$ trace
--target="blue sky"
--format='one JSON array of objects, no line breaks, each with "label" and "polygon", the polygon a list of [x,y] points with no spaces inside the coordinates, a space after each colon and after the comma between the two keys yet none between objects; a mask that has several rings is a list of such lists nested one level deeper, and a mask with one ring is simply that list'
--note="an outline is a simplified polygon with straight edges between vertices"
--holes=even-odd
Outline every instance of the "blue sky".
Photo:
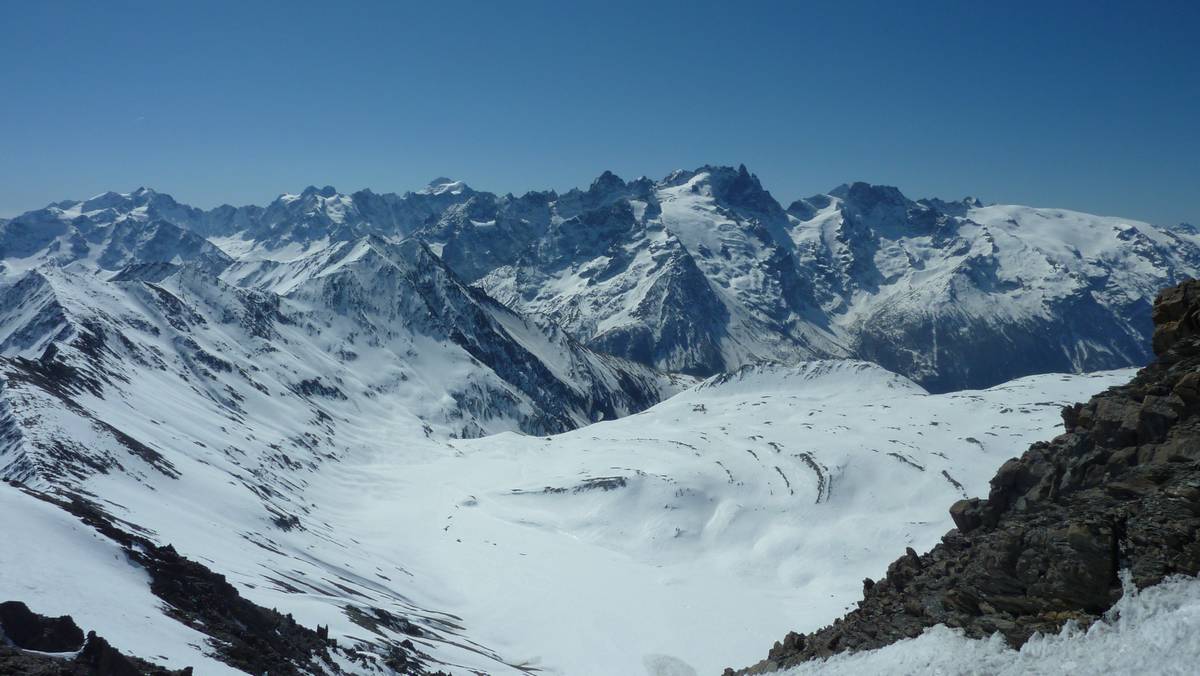
[{"label": "blue sky", "polygon": [[503,2],[407,3],[203,2],[85,3],[0,0],[0,215],[10,215],[57,200],[148,185],[199,206],[257,203],[310,184],[404,192],[442,174],[497,192],[585,185],[607,168],[629,178],[711,163],[746,164],[784,204],[853,179],[896,185],[912,197],[977,195],[986,201],[1056,206],[1167,223],[1200,221],[1200,6],[1198,2],[849,2]]}]

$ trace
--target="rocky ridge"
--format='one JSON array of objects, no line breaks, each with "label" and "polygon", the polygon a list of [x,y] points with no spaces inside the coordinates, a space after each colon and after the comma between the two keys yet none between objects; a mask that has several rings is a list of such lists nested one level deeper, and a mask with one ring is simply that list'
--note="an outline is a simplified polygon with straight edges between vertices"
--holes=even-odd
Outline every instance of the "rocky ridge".
[{"label": "rocky ridge", "polygon": [[1063,410],[1066,432],[1051,441],[1035,443],[1023,456],[1006,462],[992,480],[988,499],[961,500],[950,508],[955,527],[930,553],[919,555],[911,549],[890,565],[883,580],[864,580],[864,596],[857,609],[821,630],[803,636],[793,632],[773,646],[765,660],[736,674],[764,673],[841,652],[873,649],[916,636],[937,623],[961,629],[975,639],[998,633],[1016,647],[1038,632],[1056,632],[1069,620],[1087,627],[1122,597],[1122,575],[1139,588],[1158,583],[1170,575],[1200,573],[1200,337],[1200,281],[1190,281],[1162,292],[1155,301],[1153,348],[1158,359],[1127,383]]}]

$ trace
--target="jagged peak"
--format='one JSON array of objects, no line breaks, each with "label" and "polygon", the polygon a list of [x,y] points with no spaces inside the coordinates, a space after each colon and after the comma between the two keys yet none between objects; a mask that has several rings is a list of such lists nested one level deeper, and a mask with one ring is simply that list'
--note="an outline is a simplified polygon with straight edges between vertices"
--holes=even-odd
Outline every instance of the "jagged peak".
[{"label": "jagged peak", "polygon": [[507,193],[504,198],[510,202],[522,202],[546,205],[557,200],[560,196],[556,190],[549,189],[547,190],[534,190],[528,191],[518,196]]},{"label": "jagged peak", "polygon": [[674,172],[659,185],[663,187],[675,187],[690,183],[692,191],[707,191],[712,197],[728,206],[734,206],[765,214],[777,214],[782,217],[782,208],[769,192],[763,188],[757,176],[749,171],[743,163],[736,167],[713,165],[705,165],[693,171],[687,172]]},{"label": "jagged peak", "polygon": [[911,201],[901,193],[899,189],[893,186],[871,184],[859,181],[848,185],[843,194],[830,193],[840,198],[848,204],[859,208],[865,211],[881,205],[892,206],[908,206]]},{"label": "jagged peak", "polygon": [[413,268],[429,265],[442,266],[440,259],[420,238],[411,237],[398,241],[390,241],[376,234],[369,234],[354,240],[342,242],[331,247],[313,254],[312,257],[327,259],[321,264],[324,268],[320,276],[343,268],[347,265],[361,262],[382,261],[389,265],[405,268]]},{"label": "jagged peak", "polygon": [[83,202],[88,202],[100,200],[108,200],[122,198],[126,197],[128,195],[109,190],[108,190],[92,196]]},{"label": "jagged peak", "polygon": [[301,197],[318,196],[326,198],[331,198],[338,194],[337,190],[332,185],[327,185],[321,188],[311,185],[302,190]]},{"label": "jagged peak", "polygon": [[77,206],[81,212],[85,212],[101,211],[107,209],[115,209],[127,205],[132,200],[128,194],[118,193],[114,191],[107,191],[71,206]]},{"label": "jagged peak", "polygon": [[473,193],[474,192],[465,182],[442,176],[433,179],[417,193],[419,194],[434,195],[457,195]]},{"label": "jagged peak", "polygon": [[818,194],[806,198],[802,198],[795,201],[787,207],[786,212],[802,221],[809,220],[815,216],[817,212],[830,206],[836,200],[841,199],[829,194]]},{"label": "jagged peak", "polygon": [[51,278],[57,275],[62,267],[60,262],[55,259],[48,259],[22,273],[8,289],[21,290],[52,286]]},{"label": "jagged peak", "polygon": [[815,204],[822,198],[834,197],[850,205],[867,211],[878,205],[909,206],[917,204],[948,212],[963,212],[967,209],[983,207],[984,203],[978,197],[968,196],[956,201],[948,201],[938,198],[923,198],[914,201],[907,197],[897,187],[860,181],[844,183],[832,189],[826,195],[818,195],[798,200],[793,205],[804,202]]},{"label": "jagged peak", "polygon": [[681,169],[675,169],[666,175],[658,184],[661,187],[670,187],[680,185],[687,182],[696,175],[696,171]]},{"label": "jagged peak", "polygon": [[589,188],[589,192],[607,191],[623,189],[626,187],[626,182],[609,170],[606,170],[592,182]]},{"label": "jagged peak", "polygon": [[741,183],[753,186],[759,190],[763,190],[757,176],[749,171],[744,164],[740,164],[736,167],[725,165],[715,165],[707,164],[690,171],[674,171],[666,180],[676,177],[681,178],[685,176],[690,180],[703,175],[703,181],[716,184]]},{"label": "jagged peak", "polygon": [[952,216],[965,217],[969,209],[978,208],[984,205],[977,199],[972,197],[966,197],[961,200],[955,201],[947,201],[937,198],[925,198],[917,200],[916,204],[938,212]]},{"label": "jagged peak", "polygon": [[850,183],[842,183],[828,191],[827,195],[841,199],[844,199],[850,188]]},{"label": "jagged peak", "polygon": [[[130,192],[122,193],[114,191],[107,191],[81,201],[83,205],[93,208],[103,208],[131,203],[142,205],[154,200],[161,199],[176,202],[170,195],[145,186],[140,186]],[[67,201],[68,205],[80,203]]]},{"label": "jagged peak", "polygon": [[688,181],[703,174],[708,176],[706,180],[712,181],[717,180],[729,180],[738,179],[758,182],[757,177],[748,170],[744,164],[739,164],[738,166],[705,164],[693,170],[674,170],[663,179],[664,183],[676,184]]}]

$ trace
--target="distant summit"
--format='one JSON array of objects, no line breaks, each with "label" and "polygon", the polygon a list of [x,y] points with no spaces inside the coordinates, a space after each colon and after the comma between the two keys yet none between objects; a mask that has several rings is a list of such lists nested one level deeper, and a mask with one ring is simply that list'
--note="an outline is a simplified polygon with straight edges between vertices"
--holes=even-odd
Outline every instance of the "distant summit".
[{"label": "distant summit", "polygon": [[438,177],[429,182],[426,187],[418,192],[425,194],[438,195],[448,194],[453,195],[460,195],[472,191],[464,182],[455,180],[445,177]]}]

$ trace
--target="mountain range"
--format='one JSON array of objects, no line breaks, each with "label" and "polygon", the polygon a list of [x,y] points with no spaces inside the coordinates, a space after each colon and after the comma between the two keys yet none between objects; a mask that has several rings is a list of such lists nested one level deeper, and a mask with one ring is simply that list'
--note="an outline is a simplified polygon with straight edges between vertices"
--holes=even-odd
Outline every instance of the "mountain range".
[{"label": "mountain range", "polygon": [[377,194],[311,187],[260,206],[198,209],[146,188],[51,204],[0,223],[0,502],[18,546],[0,548],[0,602],[20,618],[67,613],[137,659],[204,673],[436,673],[692,673],[755,661],[767,636],[815,630],[855,602],[864,576],[879,577],[898,548],[930,549],[952,523],[945,504],[982,494],[999,463],[1059,428],[1058,408],[1125,379],[1151,357],[1152,301],[1160,288],[1200,274],[1200,233],[1189,226],[1165,227],[1062,210],[906,197],[895,188],[856,183],[782,206],[745,167],[705,167],[654,180],[603,174],[586,189],[497,196],[442,177],[418,192]]},{"label": "mountain range", "polygon": [[268,205],[199,210],[147,189],[52,205],[0,224],[0,251],[9,277],[43,260],[82,261],[111,272],[135,262],[187,262],[233,280],[264,274],[257,269],[290,264],[335,245],[373,236],[388,243],[410,238],[423,242],[464,285],[475,287],[516,312],[547,318],[583,346],[663,371],[705,377],[761,361],[791,363],[814,358],[857,358],[874,361],[935,391],[988,386],[1033,373],[1095,370],[1147,363],[1150,306],[1156,290],[1200,274],[1200,235],[1192,226],[1165,227],[1062,210],[932,199],[911,200],[894,188],[855,183],[782,207],[744,167],[709,167],[674,172],[658,182],[643,178],[627,182],[607,171],[585,190],[530,192],[520,197],[476,191],[460,181],[439,178],[420,192],[377,194],[367,190],[345,195],[328,186],[282,195]]}]

